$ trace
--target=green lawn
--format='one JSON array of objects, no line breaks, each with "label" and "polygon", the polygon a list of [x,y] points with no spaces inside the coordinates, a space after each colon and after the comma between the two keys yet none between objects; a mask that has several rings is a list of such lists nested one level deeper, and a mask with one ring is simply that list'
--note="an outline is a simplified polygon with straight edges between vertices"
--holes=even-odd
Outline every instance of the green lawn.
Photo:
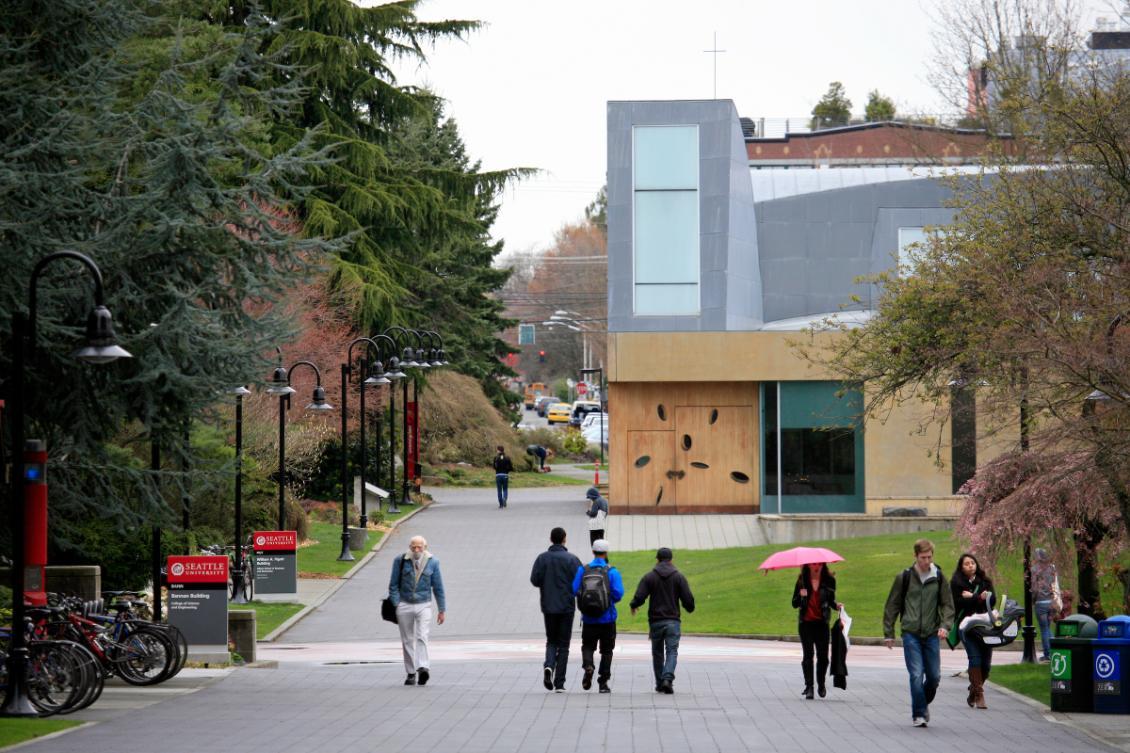
[{"label": "green lawn", "polygon": [[990,675],[990,683],[995,683],[1034,699],[1050,707],[1050,664],[1010,664],[1009,665],[993,666]]},{"label": "green lawn", "polygon": [[[317,540],[316,544],[299,548],[297,555],[298,560],[297,567],[299,573],[316,573],[340,577],[357,563],[355,562],[343,562],[336,560],[341,553],[341,524],[309,521],[309,535],[312,540]],[[383,533],[376,531],[369,531],[367,548],[363,550],[352,550],[355,558],[358,559],[381,539]]]},{"label": "green lawn", "polygon": [[0,718],[0,748],[12,745],[49,734],[81,724],[81,722],[54,718],[44,719]]},{"label": "green lawn", "polygon": [[254,601],[249,604],[243,605],[229,605],[229,611],[254,611],[256,615],[256,639],[261,640],[290,617],[302,609],[304,605],[296,603],[272,603]]}]

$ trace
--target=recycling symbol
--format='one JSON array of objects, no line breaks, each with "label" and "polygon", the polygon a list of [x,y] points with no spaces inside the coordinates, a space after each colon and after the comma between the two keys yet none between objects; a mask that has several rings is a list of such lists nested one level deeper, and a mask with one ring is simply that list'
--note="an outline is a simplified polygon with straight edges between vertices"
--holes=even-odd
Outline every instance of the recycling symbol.
[{"label": "recycling symbol", "polygon": [[1095,661],[1095,672],[1098,677],[1103,679],[1107,679],[1113,676],[1115,669],[1113,657],[1108,654],[1103,653],[1097,655]]},{"label": "recycling symbol", "polygon": [[1052,661],[1052,675],[1055,677],[1060,677],[1068,674],[1069,668],[1066,654],[1057,652],[1053,654]]}]

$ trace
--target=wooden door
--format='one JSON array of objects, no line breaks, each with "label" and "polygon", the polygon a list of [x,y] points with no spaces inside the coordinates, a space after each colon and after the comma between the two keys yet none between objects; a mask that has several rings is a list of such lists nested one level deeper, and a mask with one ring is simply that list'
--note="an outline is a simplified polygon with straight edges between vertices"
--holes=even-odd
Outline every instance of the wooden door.
[{"label": "wooden door", "polygon": [[628,506],[634,512],[642,514],[664,512],[674,508],[676,503],[674,453],[674,433],[670,431],[627,431],[628,456],[627,471]]},{"label": "wooden door", "polygon": [[676,411],[674,464],[678,481],[678,504],[681,512],[694,512],[696,507],[713,512],[725,511],[729,508],[758,509],[757,480],[758,469],[753,439],[757,428],[754,409],[749,406],[708,407],[698,406],[679,406]]}]

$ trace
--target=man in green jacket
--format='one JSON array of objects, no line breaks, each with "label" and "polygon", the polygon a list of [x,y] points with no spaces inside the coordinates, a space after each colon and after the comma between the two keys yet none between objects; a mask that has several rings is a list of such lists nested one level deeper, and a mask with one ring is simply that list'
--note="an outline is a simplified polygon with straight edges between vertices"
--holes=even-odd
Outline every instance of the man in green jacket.
[{"label": "man in green jacket", "polygon": [[941,571],[933,562],[934,544],[926,539],[920,539],[914,544],[915,564],[896,576],[884,608],[883,627],[885,646],[893,649],[895,620],[901,616],[902,642],[906,666],[909,671],[913,726],[926,727],[929,720],[928,706],[933,699],[940,681],[940,642],[949,634],[945,626],[952,624],[954,617],[954,607],[951,591]]}]

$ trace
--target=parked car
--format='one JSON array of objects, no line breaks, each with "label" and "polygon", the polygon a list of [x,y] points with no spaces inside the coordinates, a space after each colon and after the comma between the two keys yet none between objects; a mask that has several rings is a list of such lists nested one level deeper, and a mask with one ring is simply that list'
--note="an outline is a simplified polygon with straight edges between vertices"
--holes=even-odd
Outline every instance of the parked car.
[{"label": "parked car", "polygon": [[586,427],[581,430],[582,435],[589,444],[598,444],[603,443],[603,447],[607,449],[609,442],[610,427],[607,420],[601,421],[598,419]]},{"label": "parked car", "polygon": [[606,421],[608,414],[601,412],[590,412],[583,419],[580,427],[583,431],[586,427],[594,424],[598,420],[602,419]]},{"label": "parked car", "polygon": [[555,396],[549,395],[544,395],[536,400],[535,408],[537,415],[541,417],[546,417],[549,406],[560,401]]},{"label": "parked car", "polygon": [[584,417],[590,413],[597,412],[601,412],[601,404],[596,401],[590,401],[578,400],[573,403],[569,423],[573,426],[579,427]]},{"label": "parked car", "polygon": [[547,420],[549,424],[559,423],[568,424],[572,413],[572,406],[567,403],[559,403],[550,404],[546,416]]}]

